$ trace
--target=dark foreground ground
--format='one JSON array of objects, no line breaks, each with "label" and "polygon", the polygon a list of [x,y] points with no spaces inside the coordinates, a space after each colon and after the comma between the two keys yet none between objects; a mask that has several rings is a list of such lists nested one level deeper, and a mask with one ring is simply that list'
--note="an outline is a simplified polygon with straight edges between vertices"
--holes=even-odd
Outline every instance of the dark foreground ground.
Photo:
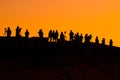
[{"label": "dark foreground ground", "polygon": [[76,42],[65,42],[51,43],[46,41],[48,40],[43,40],[35,38],[29,39],[13,39],[15,38],[8,39],[4,38],[0,38],[0,80],[120,80],[120,75],[119,77],[120,71],[120,48],[116,47],[109,46],[105,45],[96,44],[92,43],[88,44]]},{"label": "dark foreground ground", "polygon": [[[113,60],[109,61],[102,61],[102,59],[98,60],[94,60],[86,59],[85,60],[77,62],[70,63],[64,64],[53,64],[55,65],[51,64],[42,66],[38,65],[29,65],[29,67],[26,63],[24,66],[21,66],[13,64],[12,65],[7,61],[5,66],[0,68],[0,80],[120,80],[120,75],[119,77],[120,71],[120,61]],[[4,61],[3,62],[3,64],[2,61],[1,62],[3,65]],[[25,66],[26,65],[28,66]]]}]

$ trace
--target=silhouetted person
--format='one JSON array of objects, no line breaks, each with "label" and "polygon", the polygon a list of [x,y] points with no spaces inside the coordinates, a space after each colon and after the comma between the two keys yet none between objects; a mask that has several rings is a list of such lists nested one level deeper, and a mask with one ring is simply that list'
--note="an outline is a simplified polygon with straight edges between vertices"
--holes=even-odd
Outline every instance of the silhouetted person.
[{"label": "silhouetted person", "polygon": [[80,42],[81,44],[83,40],[83,35],[82,34],[79,36]]},{"label": "silhouetted person", "polygon": [[55,31],[53,29],[52,33],[52,37],[53,41],[54,42],[56,38],[55,35]]},{"label": "silhouetted person", "polygon": [[64,33],[62,31],[60,35],[60,40],[64,41],[65,39]]},{"label": "silhouetted person", "polygon": [[7,36],[7,28],[4,28],[4,34],[2,35]]},{"label": "silhouetted person", "polygon": [[88,43],[88,34],[85,34],[85,43]]},{"label": "silhouetted person", "polygon": [[52,30],[50,30],[48,35],[51,43],[52,40]]},{"label": "silhouetted person", "polygon": [[57,29],[54,35],[55,35],[55,41],[59,40],[58,39],[58,31]]},{"label": "silhouetted person", "polygon": [[66,35],[66,31],[64,31],[64,41],[65,39],[66,37],[67,39]]},{"label": "silhouetted person", "polygon": [[78,41],[79,41],[79,34],[78,31],[76,35],[75,33],[75,40]]},{"label": "silhouetted person", "polygon": [[43,32],[41,28],[38,33],[40,38],[43,38]]},{"label": "silhouetted person", "polygon": [[73,41],[74,33],[73,34],[72,30],[70,30],[69,37],[70,37],[70,41]]},{"label": "silhouetted person", "polygon": [[29,38],[29,33],[28,28],[25,33],[25,37],[28,38]]},{"label": "silhouetted person", "polygon": [[98,44],[99,44],[99,42],[98,35],[95,40],[95,43]]},{"label": "silhouetted person", "polygon": [[20,32],[21,34],[21,29],[23,28],[21,28],[18,26],[17,25],[16,32],[16,37],[21,37]]},{"label": "silhouetted person", "polygon": [[112,39],[110,39],[109,44],[111,46],[113,46],[113,42]]},{"label": "silhouetted person", "polygon": [[88,41],[90,44],[92,37],[91,33],[88,37]]},{"label": "silhouetted person", "polygon": [[10,27],[8,27],[7,32],[7,37],[11,37],[11,32]]},{"label": "silhouetted person", "polygon": [[105,45],[105,38],[103,38],[102,41],[102,45]]},{"label": "silhouetted person", "polygon": [[90,43],[91,39],[92,39],[92,35],[90,33],[89,37],[87,33],[85,36],[85,43]]}]

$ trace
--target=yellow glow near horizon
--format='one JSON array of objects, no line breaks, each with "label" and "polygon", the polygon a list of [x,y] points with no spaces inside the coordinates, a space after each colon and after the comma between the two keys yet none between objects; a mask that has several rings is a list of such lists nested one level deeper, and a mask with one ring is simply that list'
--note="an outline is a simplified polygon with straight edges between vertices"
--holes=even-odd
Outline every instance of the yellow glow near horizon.
[{"label": "yellow glow near horizon", "polygon": [[67,35],[71,29],[75,32],[79,32],[85,34],[85,33],[92,34],[93,36],[92,42],[96,36],[99,36],[100,41],[104,36],[106,39],[108,45],[108,43],[109,39],[113,39],[115,47],[116,46],[120,46],[120,41],[119,34],[120,34],[119,30],[120,22],[119,24],[120,18],[120,1],[118,0],[0,0],[0,35],[2,36],[4,32],[4,28],[10,26],[12,30],[12,34],[14,37],[15,33],[15,29],[18,24],[21,28],[22,26],[22,34],[24,37],[24,33],[26,29],[29,29],[30,33],[30,36],[38,36],[38,34],[37,33],[40,28],[44,31],[46,37],[48,35],[48,31],[51,29],[59,30],[59,32],[63,31],[67,31]]}]

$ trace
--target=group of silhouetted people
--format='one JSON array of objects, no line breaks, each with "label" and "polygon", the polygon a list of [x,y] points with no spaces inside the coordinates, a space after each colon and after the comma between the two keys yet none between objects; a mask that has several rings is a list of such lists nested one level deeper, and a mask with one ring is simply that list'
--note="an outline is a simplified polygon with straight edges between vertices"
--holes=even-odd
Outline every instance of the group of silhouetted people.
[{"label": "group of silhouetted people", "polygon": [[83,38],[85,38],[84,44],[85,43],[90,43],[90,41],[92,37],[91,33],[90,35],[86,34],[85,33],[85,37],[83,37],[82,33],[79,35],[78,31],[75,35],[71,29],[69,35],[70,41],[79,41],[81,44],[83,42]]},{"label": "group of silhouetted people", "polygon": [[[5,30],[4,35],[8,37],[11,37],[12,32],[10,28],[11,27],[9,27],[5,28]],[[21,32],[22,28],[21,28],[18,26],[17,25],[16,32],[15,36],[18,38],[22,37],[21,36]],[[29,38],[29,33],[28,28],[25,33],[25,37],[28,38]]]},{"label": "group of silhouetted people", "polygon": [[[78,31],[75,35],[72,30],[70,30],[69,37],[70,37],[70,41],[80,41],[78,42],[83,43],[83,37],[84,39],[84,43],[89,44],[91,41],[92,37],[91,33],[90,35],[86,34],[85,35],[84,37],[82,34],[79,35]],[[95,41],[96,44],[100,44],[98,37],[97,35]],[[102,45],[105,45],[105,38],[103,38],[101,42]],[[113,46],[113,42],[112,39],[110,39],[109,44],[111,46]]]},{"label": "group of silhouetted people", "polygon": [[58,35],[58,30],[54,31],[56,30],[50,30],[48,34],[48,35],[50,42],[53,41],[54,42],[55,40],[55,43],[58,39],[58,37],[59,33]]},{"label": "group of silhouetted people", "polygon": [[[83,43],[83,37],[84,39],[84,43],[89,44],[91,41],[92,37],[91,33],[90,35],[86,34],[85,35],[84,37],[82,34],[79,35],[78,31],[75,35],[74,33],[71,29],[69,35],[69,40],[72,41],[80,41],[78,42]],[[96,37],[95,42],[97,44],[99,44],[99,40],[97,35]],[[105,46],[105,38],[103,38],[101,42],[103,46],[104,44]],[[113,42],[112,39],[110,39],[109,44],[111,46],[113,46]]]},{"label": "group of silhouetted people", "polygon": [[[4,33],[7,37],[11,37],[12,32],[10,28],[11,27],[7,27],[6,29],[5,27],[5,33]],[[17,26],[16,31],[16,36],[17,38],[22,36],[21,35],[21,33],[20,35],[21,31],[22,28],[18,27],[20,26]],[[28,30],[26,30],[25,34],[28,38],[29,34]]]},{"label": "group of silhouetted people", "polygon": [[[83,43],[83,37],[84,39],[84,43],[90,43],[91,39],[92,39],[92,35],[90,34],[91,35],[85,34],[85,36],[83,36],[81,32],[80,36],[78,32],[75,34],[74,33],[72,30],[70,30],[69,35],[69,41],[77,41],[81,43]],[[48,34],[48,38],[50,42],[57,42],[58,38],[59,35],[58,30],[50,30]],[[16,32],[16,36],[17,38],[21,37],[21,32],[22,28],[21,28],[18,26],[17,25]],[[11,32],[12,34],[10,27],[6,27],[8,28],[5,28],[5,32],[4,35],[5,33],[7,37],[11,37]],[[60,35],[60,39],[61,41],[65,41],[66,34],[66,30],[65,32],[61,32]],[[40,38],[44,38],[44,34],[42,29],[39,29],[38,33],[39,37]],[[25,37],[28,38],[29,38],[29,34],[30,34],[27,28],[25,32]],[[95,42],[97,44],[99,44],[99,40],[97,35],[96,37]],[[112,39],[110,39],[109,44],[111,47],[113,44],[113,43]],[[103,38],[102,41],[102,45],[105,45],[105,38]]]},{"label": "group of silhouetted people", "polygon": [[[98,35],[95,40],[95,43],[98,44],[99,44],[99,42]],[[112,39],[110,39],[109,44],[111,46],[113,46],[113,42]],[[102,41],[102,45],[105,45],[105,38],[103,38]]]}]

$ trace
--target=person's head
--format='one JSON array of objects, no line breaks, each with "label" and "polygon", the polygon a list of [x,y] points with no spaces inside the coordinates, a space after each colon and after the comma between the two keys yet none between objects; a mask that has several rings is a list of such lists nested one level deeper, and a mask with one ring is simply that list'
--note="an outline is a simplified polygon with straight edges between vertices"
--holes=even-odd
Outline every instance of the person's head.
[{"label": "person's head", "polygon": [[42,32],[42,29],[40,29],[40,32]]},{"label": "person's head", "polygon": [[78,35],[79,35],[78,31],[77,34]]},{"label": "person's head", "polygon": [[87,32],[85,35],[86,36],[88,36]]},{"label": "person's head", "polygon": [[10,30],[10,27],[8,27],[8,30]]},{"label": "person's head", "polygon": [[92,37],[91,33],[89,36]]},{"label": "person's head", "polygon": [[82,32],[81,35],[82,37]]},{"label": "person's head", "polygon": [[49,31],[52,32],[52,30]]},{"label": "person's head", "polygon": [[105,40],[105,38],[102,39]]},{"label": "person's head", "polygon": [[19,26],[17,26],[17,29],[19,29]]},{"label": "person's head", "polygon": [[66,30],[64,33],[66,34]]},{"label": "person's head", "polygon": [[112,39],[109,40],[112,42]]}]

